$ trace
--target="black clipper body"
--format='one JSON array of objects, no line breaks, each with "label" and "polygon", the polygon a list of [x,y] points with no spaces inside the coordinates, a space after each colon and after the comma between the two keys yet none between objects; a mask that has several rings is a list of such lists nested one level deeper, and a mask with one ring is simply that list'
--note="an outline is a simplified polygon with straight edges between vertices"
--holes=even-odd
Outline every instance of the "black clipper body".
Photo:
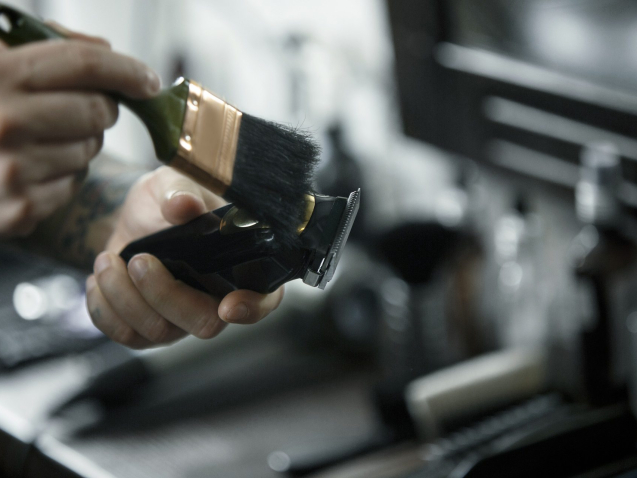
[{"label": "black clipper body", "polygon": [[360,190],[351,193],[349,198],[324,196],[308,196],[308,212],[305,223],[299,227],[301,248],[288,248],[277,244],[275,233],[267,226],[253,220],[242,210],[231,204],[203,215],[184,225],[172,227],[130,243],[120,254],[127,263],[135,254],[146,253],[154,255],[167,267],[176,278],[200,290],[216,296],[221,296],[237,289],[247,289],[262,293],[272,292],[285,283],[299,278],[309,285],[323,289],[333,276],[359,207],[360,194]]}]

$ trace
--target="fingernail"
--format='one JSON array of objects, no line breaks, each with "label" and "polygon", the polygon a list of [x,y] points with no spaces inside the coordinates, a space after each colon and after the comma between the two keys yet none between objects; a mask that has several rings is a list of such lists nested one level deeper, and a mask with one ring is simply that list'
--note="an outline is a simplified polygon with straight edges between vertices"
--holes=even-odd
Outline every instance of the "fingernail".
[{"label": "fingernail", "polygon": [[94,274],[98,275],[105,270],[111,266],[111,260],[109,252],[104,252],[97,256],[94,266]]},{"label": "fingernail", "polygon": [[158,93],[161,89],[161,80],[157,73],[149,69],[146,74],[146,85],[147,89],[150,94],[154,94]]},{"label": "fingernail", "polygon": [[190,197],[192,200],[200,204],[205,207],[205,204],[202,198],[191,192],[175,190],[168,193],[166,196],[169,201],[175,197],[186,196]]},{"label": "fingernail", "polygon": [[167,195],[167,199],[169,200],[175,197],[185,195],[190,195],[194,197],[191,193],[184,191],[176,190],[168,192]]},{"label": "fingernail", "polygon": [[140,281],[144,276],[148,270],[148,261],[143,257],[134,257],[130,262],[128,267],[129,273],[135,281]]},{"label": "fingernail", "polygon": [[245,303],[240,303],[231,309],[226,315],[225,320],[228,322],[240,322],[247,318],[249,314],[249,310]]}]

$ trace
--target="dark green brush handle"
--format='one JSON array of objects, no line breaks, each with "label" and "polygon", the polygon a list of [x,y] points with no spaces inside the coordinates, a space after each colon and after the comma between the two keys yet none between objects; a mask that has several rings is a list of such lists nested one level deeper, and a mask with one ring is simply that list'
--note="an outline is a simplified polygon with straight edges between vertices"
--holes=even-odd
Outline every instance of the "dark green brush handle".
[{"label": "dark green brush handle", "polygon": [[[169,88],[164,90],[156,98],[144,100],[135,100],[110,92],[110,96],[124,105],[140,118],[147,128],[151,136],[158,159],[164,162],[170,162],[176,154],[185,113],[188,93],[188,80],[182,79]],[[0,22],[0,39],[10,46],[17,46],[32,42],[53,39],[64,39],[64,35],[37,19],[24,13],[0,3],[0,21],[3,17],[5,22]]]}]

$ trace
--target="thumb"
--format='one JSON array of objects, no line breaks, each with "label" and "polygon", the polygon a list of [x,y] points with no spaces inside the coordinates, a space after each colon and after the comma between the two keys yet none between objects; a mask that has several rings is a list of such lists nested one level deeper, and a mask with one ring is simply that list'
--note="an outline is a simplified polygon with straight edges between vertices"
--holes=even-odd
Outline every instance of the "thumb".
[{"label": "thumb", "polygon": [[153,172],[150,181],[152,192],[156,202],[160,207],[161,213],[165,220],[174,225],[183,224],[204,213],[222,206],[225,202],[187,177],[179,173],[171,167],[163,166]]},{"label": "thumb", "polygon": [[183,224],[207,212],[205,203],[200,193],[199,187],[193,184],[182,183],[184,184],[174,184],[172,189],[166,192],[161,203],[161,211],[165,220],[174,225]]}]

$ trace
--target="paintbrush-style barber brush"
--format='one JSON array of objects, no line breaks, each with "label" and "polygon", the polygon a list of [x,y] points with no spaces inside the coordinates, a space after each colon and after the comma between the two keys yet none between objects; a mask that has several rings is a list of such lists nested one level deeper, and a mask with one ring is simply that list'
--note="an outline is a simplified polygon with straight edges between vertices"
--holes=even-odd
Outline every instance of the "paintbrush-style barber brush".
[{"label": "paintbrush-style barber brush", "polygon": [[[298,243],[298,227],[305,214],[306,204],[305,195],[310,192],[314,168],[318,159],[318,147],[307,134],[290,127],[266,121],[241,112],[195,82],[183,78],[151,100],[135,100],[111,94],[140,118],[150,133],[158,159],[186,174],[211,191],[244,208],[258,221],[267,223],[276,234],[279,242],[289,246]],[[12,46],[41,40],[65,38],[62,34],[39,20],[0,3],[0,39]]]}]

